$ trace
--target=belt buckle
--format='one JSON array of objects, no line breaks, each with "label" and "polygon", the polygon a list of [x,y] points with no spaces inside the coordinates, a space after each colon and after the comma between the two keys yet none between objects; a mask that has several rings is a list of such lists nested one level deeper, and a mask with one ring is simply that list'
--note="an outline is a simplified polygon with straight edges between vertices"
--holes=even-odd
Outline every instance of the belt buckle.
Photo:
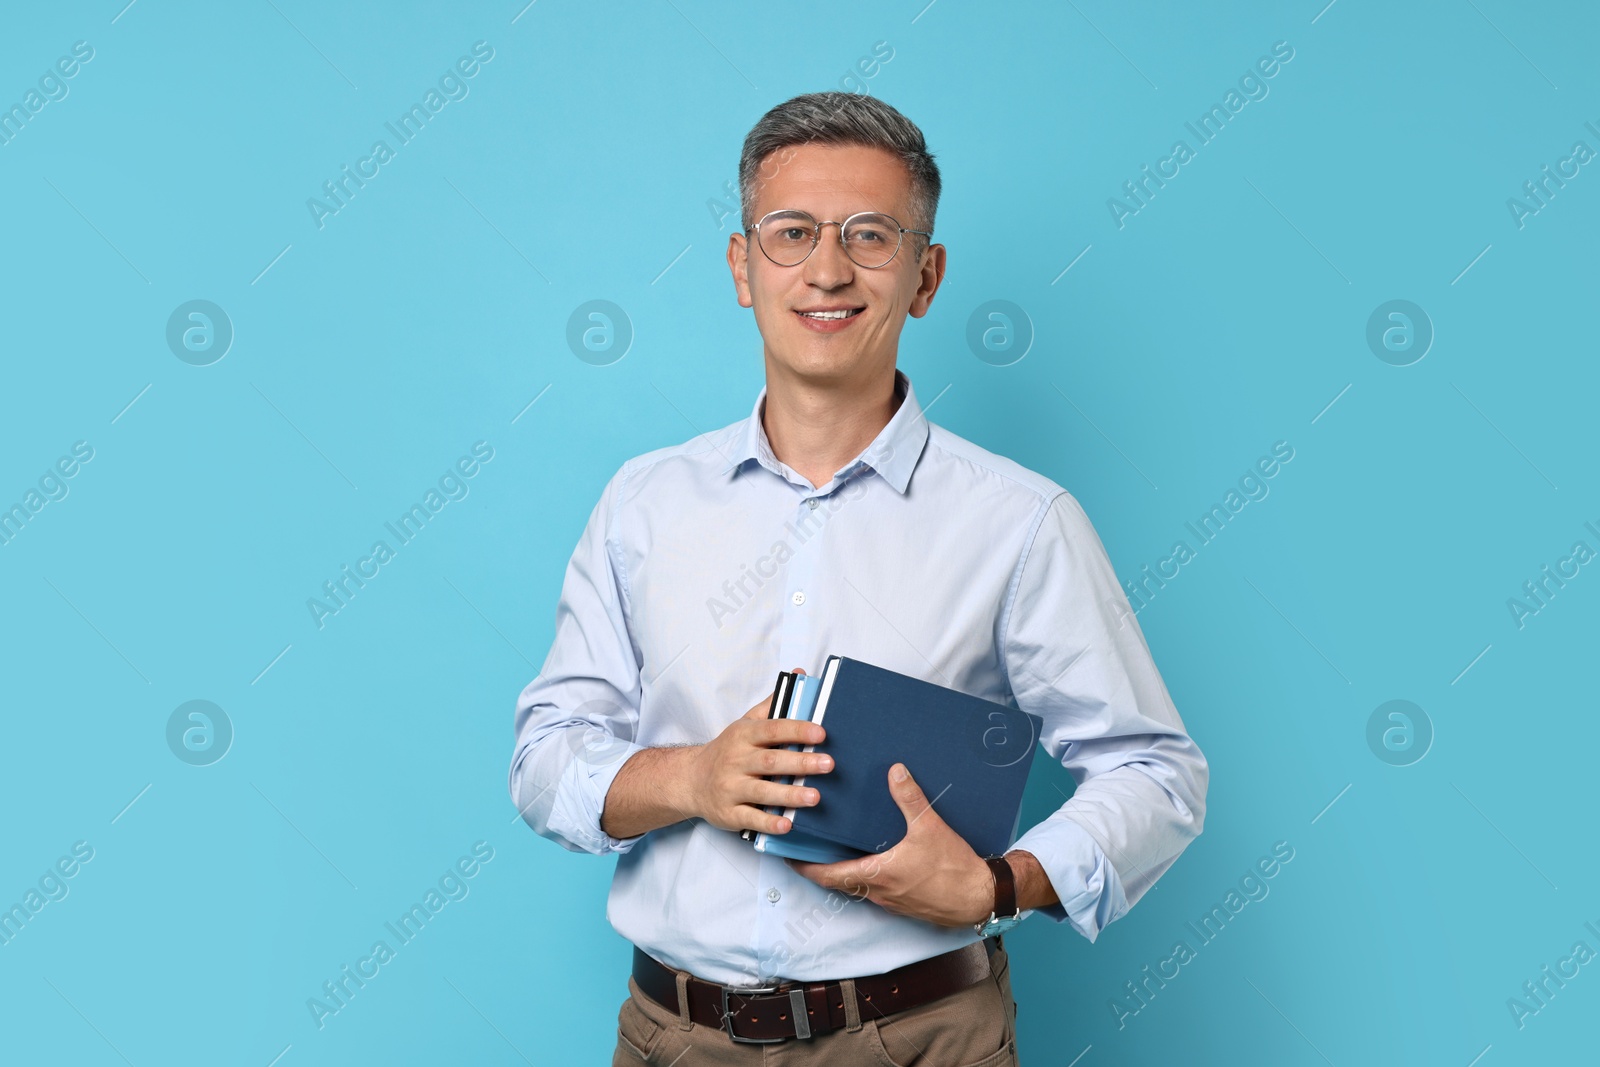
[{"label": "belt buckle", "polygon": [[[779,992],[779,985],[747,987],[730,987],[721,985],[721,1010],[723,1029],[735,1043],[766,1044],[780,1043],[790,1039],[790,1035],[767,1039],[745,1037],[736,1033],[732,1025],[733,1014],[729,1010],[729,998],[730,992],[743,997]],[[795,1019],[796,1032],[794,1036],[800,1036],[798,1029],[801,1020]]]}]

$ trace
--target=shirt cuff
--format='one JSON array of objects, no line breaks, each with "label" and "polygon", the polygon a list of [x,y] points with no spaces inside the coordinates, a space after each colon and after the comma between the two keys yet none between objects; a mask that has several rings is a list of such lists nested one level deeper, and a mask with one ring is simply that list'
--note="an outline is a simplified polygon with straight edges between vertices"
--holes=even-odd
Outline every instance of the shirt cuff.
[{"label": "shirt cuff", "polygon": [[1012,846],[1012,850],[1027,851],[1036,857],[1060,899],[1058,903],[1036,909],[1057,922],[1070,921],[1074,928],[1092,943],[1109,923],[1124,915],[1129,908],[1119,875],[1087,830],[1067,816],[1058,813],[1033,827]]},{"label": "shirt cuff", "polygon": [[[601,825],[606,797],[615,778],[625,763],[637,752],[647,747],[611,736],[599,747],[582,749],[568,761],[555,787],[547,822],[548,833],[575,850],[601,855],[611,853],[620,854],[628,852],[644,835],[618,839],[604,832]],[[522,810],[529,811],[532,801],[523,801]]]}]

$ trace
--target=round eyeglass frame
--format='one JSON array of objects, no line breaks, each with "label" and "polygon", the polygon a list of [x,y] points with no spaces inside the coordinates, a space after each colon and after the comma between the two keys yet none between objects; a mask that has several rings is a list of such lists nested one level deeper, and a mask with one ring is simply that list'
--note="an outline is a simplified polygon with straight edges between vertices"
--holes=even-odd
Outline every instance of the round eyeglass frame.
[{"label": "round eyeglass frame", "polygon": [[[904,234],[915,233],[931,239],[931,232],[902,227],[894,217],[884,212],[871,210],[854,213],[841,222],[832,220],[818,221],[807,212],[797,209],[778,209],[765,214],[746,233],[754,233],[758,246],[766,257],[776,265],[784,267],[798,266],[805,262],[815,251],[820,242],[823,226],[832,225],[838,227],[841,243],[843,228],[859,217],[869,215],[881,217],[890,221],[898,232],[897,244],[890,256],[881,263],[869,266],[858,261],[846,245],[844,249],[848,258],[864,269],[881,269],[893,262],[904,243]],[[802,258],[793,263],[784,263],[773,257],[761,241],[761,228],[772,216],[779,215],[802,216],[814,224],[811,248]]]}]

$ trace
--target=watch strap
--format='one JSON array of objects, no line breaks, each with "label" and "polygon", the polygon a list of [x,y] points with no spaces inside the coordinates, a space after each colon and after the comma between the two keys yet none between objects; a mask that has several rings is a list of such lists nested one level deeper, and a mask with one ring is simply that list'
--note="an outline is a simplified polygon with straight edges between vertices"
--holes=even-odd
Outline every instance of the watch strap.
[{"label": "watch strap", "polygon": [[1010,918],[1020,915],[1020,910],[1017,905],[1017,897],[1014,871],[1004,855],[986,857],[985,861],[995,878],[995,901],[992,914],[997,918]]}]

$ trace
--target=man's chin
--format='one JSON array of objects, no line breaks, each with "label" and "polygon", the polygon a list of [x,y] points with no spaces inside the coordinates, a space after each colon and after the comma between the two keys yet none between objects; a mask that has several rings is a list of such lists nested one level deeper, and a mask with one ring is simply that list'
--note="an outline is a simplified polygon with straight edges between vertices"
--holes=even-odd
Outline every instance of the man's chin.
[{"label": "man's chin", "polygon": [[869,354],[862,353],[853,347],[813,343],[794,346],[771,356],[772,362],[793,377],[818,386],[829,387],[860,379],[878,360]]}]

